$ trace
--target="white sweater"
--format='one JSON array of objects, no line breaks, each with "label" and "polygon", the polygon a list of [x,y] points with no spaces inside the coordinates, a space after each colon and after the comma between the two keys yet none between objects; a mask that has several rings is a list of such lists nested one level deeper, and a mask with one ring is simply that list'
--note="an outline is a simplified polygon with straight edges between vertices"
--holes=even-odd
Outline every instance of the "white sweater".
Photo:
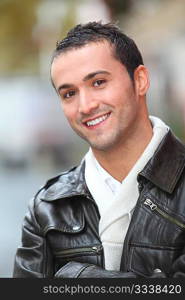
[{"label": "white sweater", "polygon": [[104,249],[105,267],[108,270],[120,270],[120,265],[124,241],[130,221],[132,213],[136,204],[139,194],[138,190],[137,175],[145,166],[154,153],[158,146],[169,129],[160,119],[151,116],[150,119],[153,126],[153,137],[136,163],[122,183],[121,184],[102,168],[94,156],[91,148],[85,156],[86,167],[85,168],[85,178],[87,185],[97,204],[100,212],[99,234]]}]

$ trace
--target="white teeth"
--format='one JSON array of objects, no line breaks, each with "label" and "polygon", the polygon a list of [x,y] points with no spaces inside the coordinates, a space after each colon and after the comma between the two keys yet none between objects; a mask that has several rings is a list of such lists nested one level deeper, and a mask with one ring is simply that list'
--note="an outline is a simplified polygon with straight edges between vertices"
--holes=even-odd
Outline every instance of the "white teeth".
[{"label": "white teeth", "polygon": [[91,126],[96,125],[105,120],[108,116],[108,114],[107,114],[103,116],[90,121],[86,122],[87,126]]}]

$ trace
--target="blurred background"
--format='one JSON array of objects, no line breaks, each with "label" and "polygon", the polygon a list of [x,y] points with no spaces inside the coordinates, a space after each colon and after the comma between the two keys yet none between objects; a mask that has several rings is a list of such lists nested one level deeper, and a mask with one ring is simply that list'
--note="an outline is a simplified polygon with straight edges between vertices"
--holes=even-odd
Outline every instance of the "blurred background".
[{"label": "blurred background", "polygon": [[0,188],[1,194],[0,225],[0,277],[11,277],[16,249],[21,242],[21,225],[27,209],[28,201],[45,182],[49,178],[80,162],[82,157],[88,149],[86,144],[74,134],[68,125],[61,110],[58,98],[50,83],[49,72],[51,55],[57,40],[62,39],[68,30],[78,23],[83,23],[96,20],[106,22],[112,21],[117,22],[124,32],[134,39],[143,55],[145,64],[150,69],[151,85],[148,100],[150,114],[158,116],[170,125],[179,138],[185,141],[185,24],[184,20],[185,12],[185,0],[179,0],[83,0],[31,0],[27,1],[17,0],[0,0]]}]

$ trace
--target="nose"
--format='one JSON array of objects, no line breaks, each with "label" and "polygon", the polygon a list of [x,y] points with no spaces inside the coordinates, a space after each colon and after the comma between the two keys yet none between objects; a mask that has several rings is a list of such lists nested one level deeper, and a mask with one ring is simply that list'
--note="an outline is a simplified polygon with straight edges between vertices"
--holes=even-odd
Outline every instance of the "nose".
[{"label": "nose", "polygon": [[98,108],[99,104],[97,99],[94,98],[92,94],[84,91],[80,93],[79,98],[79,113],[89,115],[87,114],[91,114],[94,110]]}]

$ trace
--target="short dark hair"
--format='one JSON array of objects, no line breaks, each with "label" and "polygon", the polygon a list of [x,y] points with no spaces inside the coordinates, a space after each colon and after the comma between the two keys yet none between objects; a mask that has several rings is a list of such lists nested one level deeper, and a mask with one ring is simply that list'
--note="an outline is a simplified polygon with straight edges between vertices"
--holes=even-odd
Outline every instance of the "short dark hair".
[{"label": "short dark hair", "polygon": [[57,43],[56,48],[54,52],[52,57],[52,61],[63,52],[65,52],[71,49],[79,48],[91,42],[96,42],[106,40],[113,46],[113,53],[116,59],[118,59],[126,68],[129,74],[132,81],[134,76],[134,70],[140,65],[144,65],[143,61],[142,56],[135,43],[132,39],[122,32],[119,27],[115,24],[111,23],[102,24],[101,20],[100,22],[91,22],[84,24],[78,24],[68,32],[66,37]]}]

